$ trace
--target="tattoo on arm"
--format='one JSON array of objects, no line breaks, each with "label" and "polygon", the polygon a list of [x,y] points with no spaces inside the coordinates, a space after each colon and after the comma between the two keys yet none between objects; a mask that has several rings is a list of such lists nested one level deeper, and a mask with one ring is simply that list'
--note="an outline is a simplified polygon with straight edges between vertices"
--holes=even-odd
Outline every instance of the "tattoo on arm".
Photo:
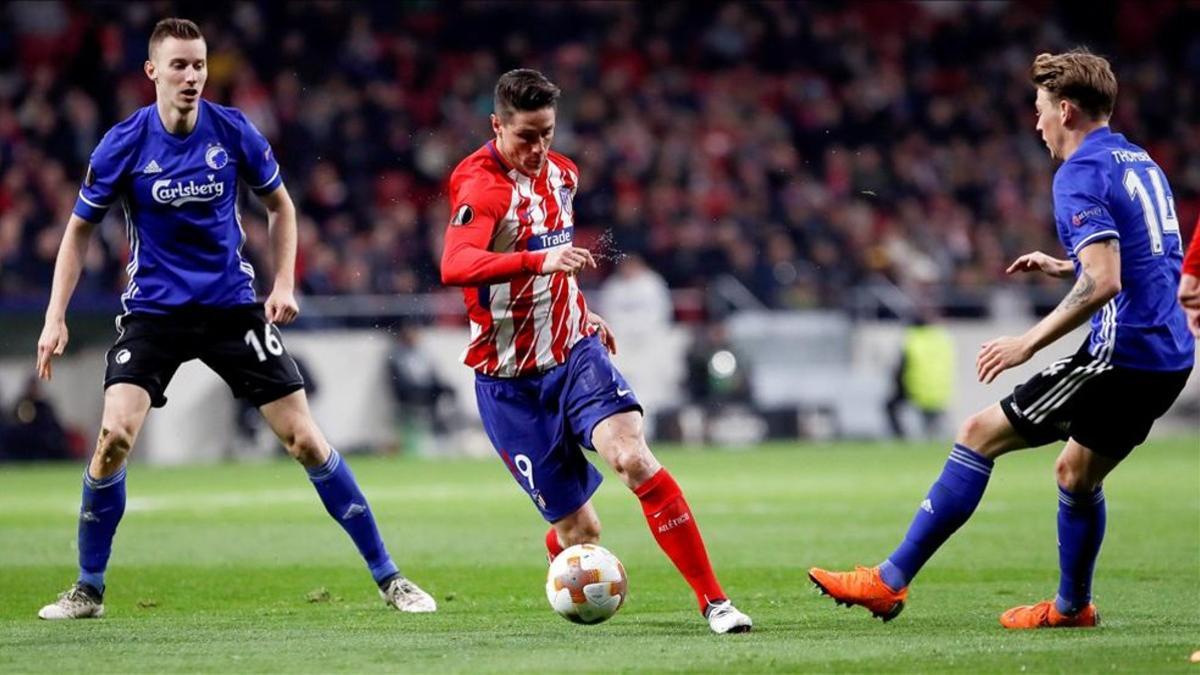
[{"label": "tattoo on arm", "polygon": [[1096,282],[1085,268],[1081,273],[1076,283],[1070,292],[1064,299],[1057,308],[1057,311],[1068,311],[1077,307],[1087,304],[1090,300],[1096,287]]}]

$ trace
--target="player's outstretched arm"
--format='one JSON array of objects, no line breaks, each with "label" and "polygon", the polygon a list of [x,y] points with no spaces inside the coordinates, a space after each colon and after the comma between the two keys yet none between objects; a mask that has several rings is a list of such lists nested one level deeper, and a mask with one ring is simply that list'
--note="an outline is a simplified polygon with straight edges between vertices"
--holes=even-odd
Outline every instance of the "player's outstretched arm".
[{"label": "player's outstretched arm", "polygon": [[276,189],[260,198],[267,211],[270,244],[275,271],[271,292],[263,306],[268,322],[284,325],[292,322],[299,314],[298,303],[294,294],[297,241],[297,226],[296,211],[285,186],[281,185]]},{"label": "player's outstretched arm", "polygon": [[1018,258],[1007,268],[1006,273],[1010,275],[1019,272],[1028,272],[1039,271],[1049,276],[1057,278],[1067,278],[1073,274],[1073,265],[1067,260],[1058,259],[1039,251],[1035,251],[1023,255]]},{"label": "player's outstretched arm", "polygon": [[1024,335],[1017,337],[1001,337],[983,344],[977,359],[977,374],[981,383],[990,383],[1003,371],[1023,363],[1039,350],[1088,320],[1094,312],[1119,293],[1121,288],[1119,244],[1117,239],[1105,239],[1087,245],[1078,254],[1082,269],[1074,287],[1057,307]]},{"label": "player's outstretched arm", "polygon": [[55,357],[63,354],[69,339],[65,316],[67,307],[81,275],[88,246],[95,225],[73,213],[69,219],[56,259],[50,298],[46,312],[44,325],[37,347],[37,372],[40,379],[49,380],[52,375],[51,361]]}]

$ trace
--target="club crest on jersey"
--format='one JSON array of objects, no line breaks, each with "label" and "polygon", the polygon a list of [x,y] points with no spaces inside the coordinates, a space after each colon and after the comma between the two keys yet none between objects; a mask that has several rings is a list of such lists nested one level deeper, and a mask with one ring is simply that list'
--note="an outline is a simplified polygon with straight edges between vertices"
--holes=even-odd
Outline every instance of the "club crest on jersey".
[{"label": "club crest on jersey", "polygon": [[450,226],[463,226],[469,224],[473,219],[473,210],[471,206],[467,204],[463,204],[457,208],[450,222]]},{"label": "club crest on jersey", "polygon": [[209,175],[209,183],[198,183],[194,180],[190,180],[186,183],[168,178],[156,181],[152,184],[151,193],[154,200],[159,203],[177,206],[191,202],[205,202],[212,201],[224,195],[224,183],[215,180],[215,175]]},{"label": "club crest on jersey", "polygon": [[211,146],[206,150],[205,157],[205,161],[208,167],[214,170],[219,170],[225,167],[228,163],[229,157],[227,152],[219,143]]},{"label": "club crest on jersey", "polygon": [[567,186],[563,186],[558,188],[560,206],[565,215],[570,216],[573,214],[573,210],[571,189]]}]

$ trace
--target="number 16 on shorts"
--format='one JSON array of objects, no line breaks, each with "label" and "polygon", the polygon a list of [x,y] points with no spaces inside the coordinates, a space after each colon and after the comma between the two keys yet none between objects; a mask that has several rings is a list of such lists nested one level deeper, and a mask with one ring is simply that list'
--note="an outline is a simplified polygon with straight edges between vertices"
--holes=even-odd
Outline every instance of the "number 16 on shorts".
[{"label": "number 16 on shorts", "polygon": [[[277,357],[283,354],[283,346],[278,334],[277,330],[274,325],[269,323],[264,325],[263,332],[263,339],[261,342],[253,329],[246,331],[244,338],[244,342],[253,348],[259,362],[265,362],[267,359],[267,353]],[[264,352],[264,343],[266,348]]]}]

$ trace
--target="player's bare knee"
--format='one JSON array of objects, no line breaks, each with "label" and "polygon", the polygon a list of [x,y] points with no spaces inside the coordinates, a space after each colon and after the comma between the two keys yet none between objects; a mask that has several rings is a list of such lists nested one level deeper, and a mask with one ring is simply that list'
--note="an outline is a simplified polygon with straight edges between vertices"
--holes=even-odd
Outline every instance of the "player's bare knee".
[{"label": "player's bare knee", "polygon": [[1003,453],[1006,448],[1001,441],[994,424],[985,410],[972,414],[961,424],[955,439],[956,444],[963,445],[984,456],[993,459]]},{"label": "player's bare knee", "polygon": [[1055,475],[1058,485],[1068,492],[1074,494],[1080,494],[1090,492],[1098,486],[1098,482],[1094,481],[1082,467],[1078,466],[1067,457],[1059,457],[1055,464]]},{"label": "player's bare knee", "polygon": [[960,444],[965,445],[975,450],[975,447],[984,436],[984,424],[981,413],[975,413],[966,418],[960,425],[955,441]]},{"label": "player's bare knee", "polygon": [[303,430],[288,435],[284,440],[285,447],[290,456],[306,467],[318,466],[327,458],[323,440],[319,434]]},{"label": "player's bare knee", "polygon": [[641,484],[650,478],[657,469],[658,463],[643,440],[640,437],[619,448],[614,457],[613,468],[626,485],[633,486]]},{"label": "player's bare knee", "polygon": [[124,462],[131,451],[134,435],[132,427],[126,424],[117,423],[102,426],[97,443],[96,452],[102,465],[107,466],[118,466]]}]

